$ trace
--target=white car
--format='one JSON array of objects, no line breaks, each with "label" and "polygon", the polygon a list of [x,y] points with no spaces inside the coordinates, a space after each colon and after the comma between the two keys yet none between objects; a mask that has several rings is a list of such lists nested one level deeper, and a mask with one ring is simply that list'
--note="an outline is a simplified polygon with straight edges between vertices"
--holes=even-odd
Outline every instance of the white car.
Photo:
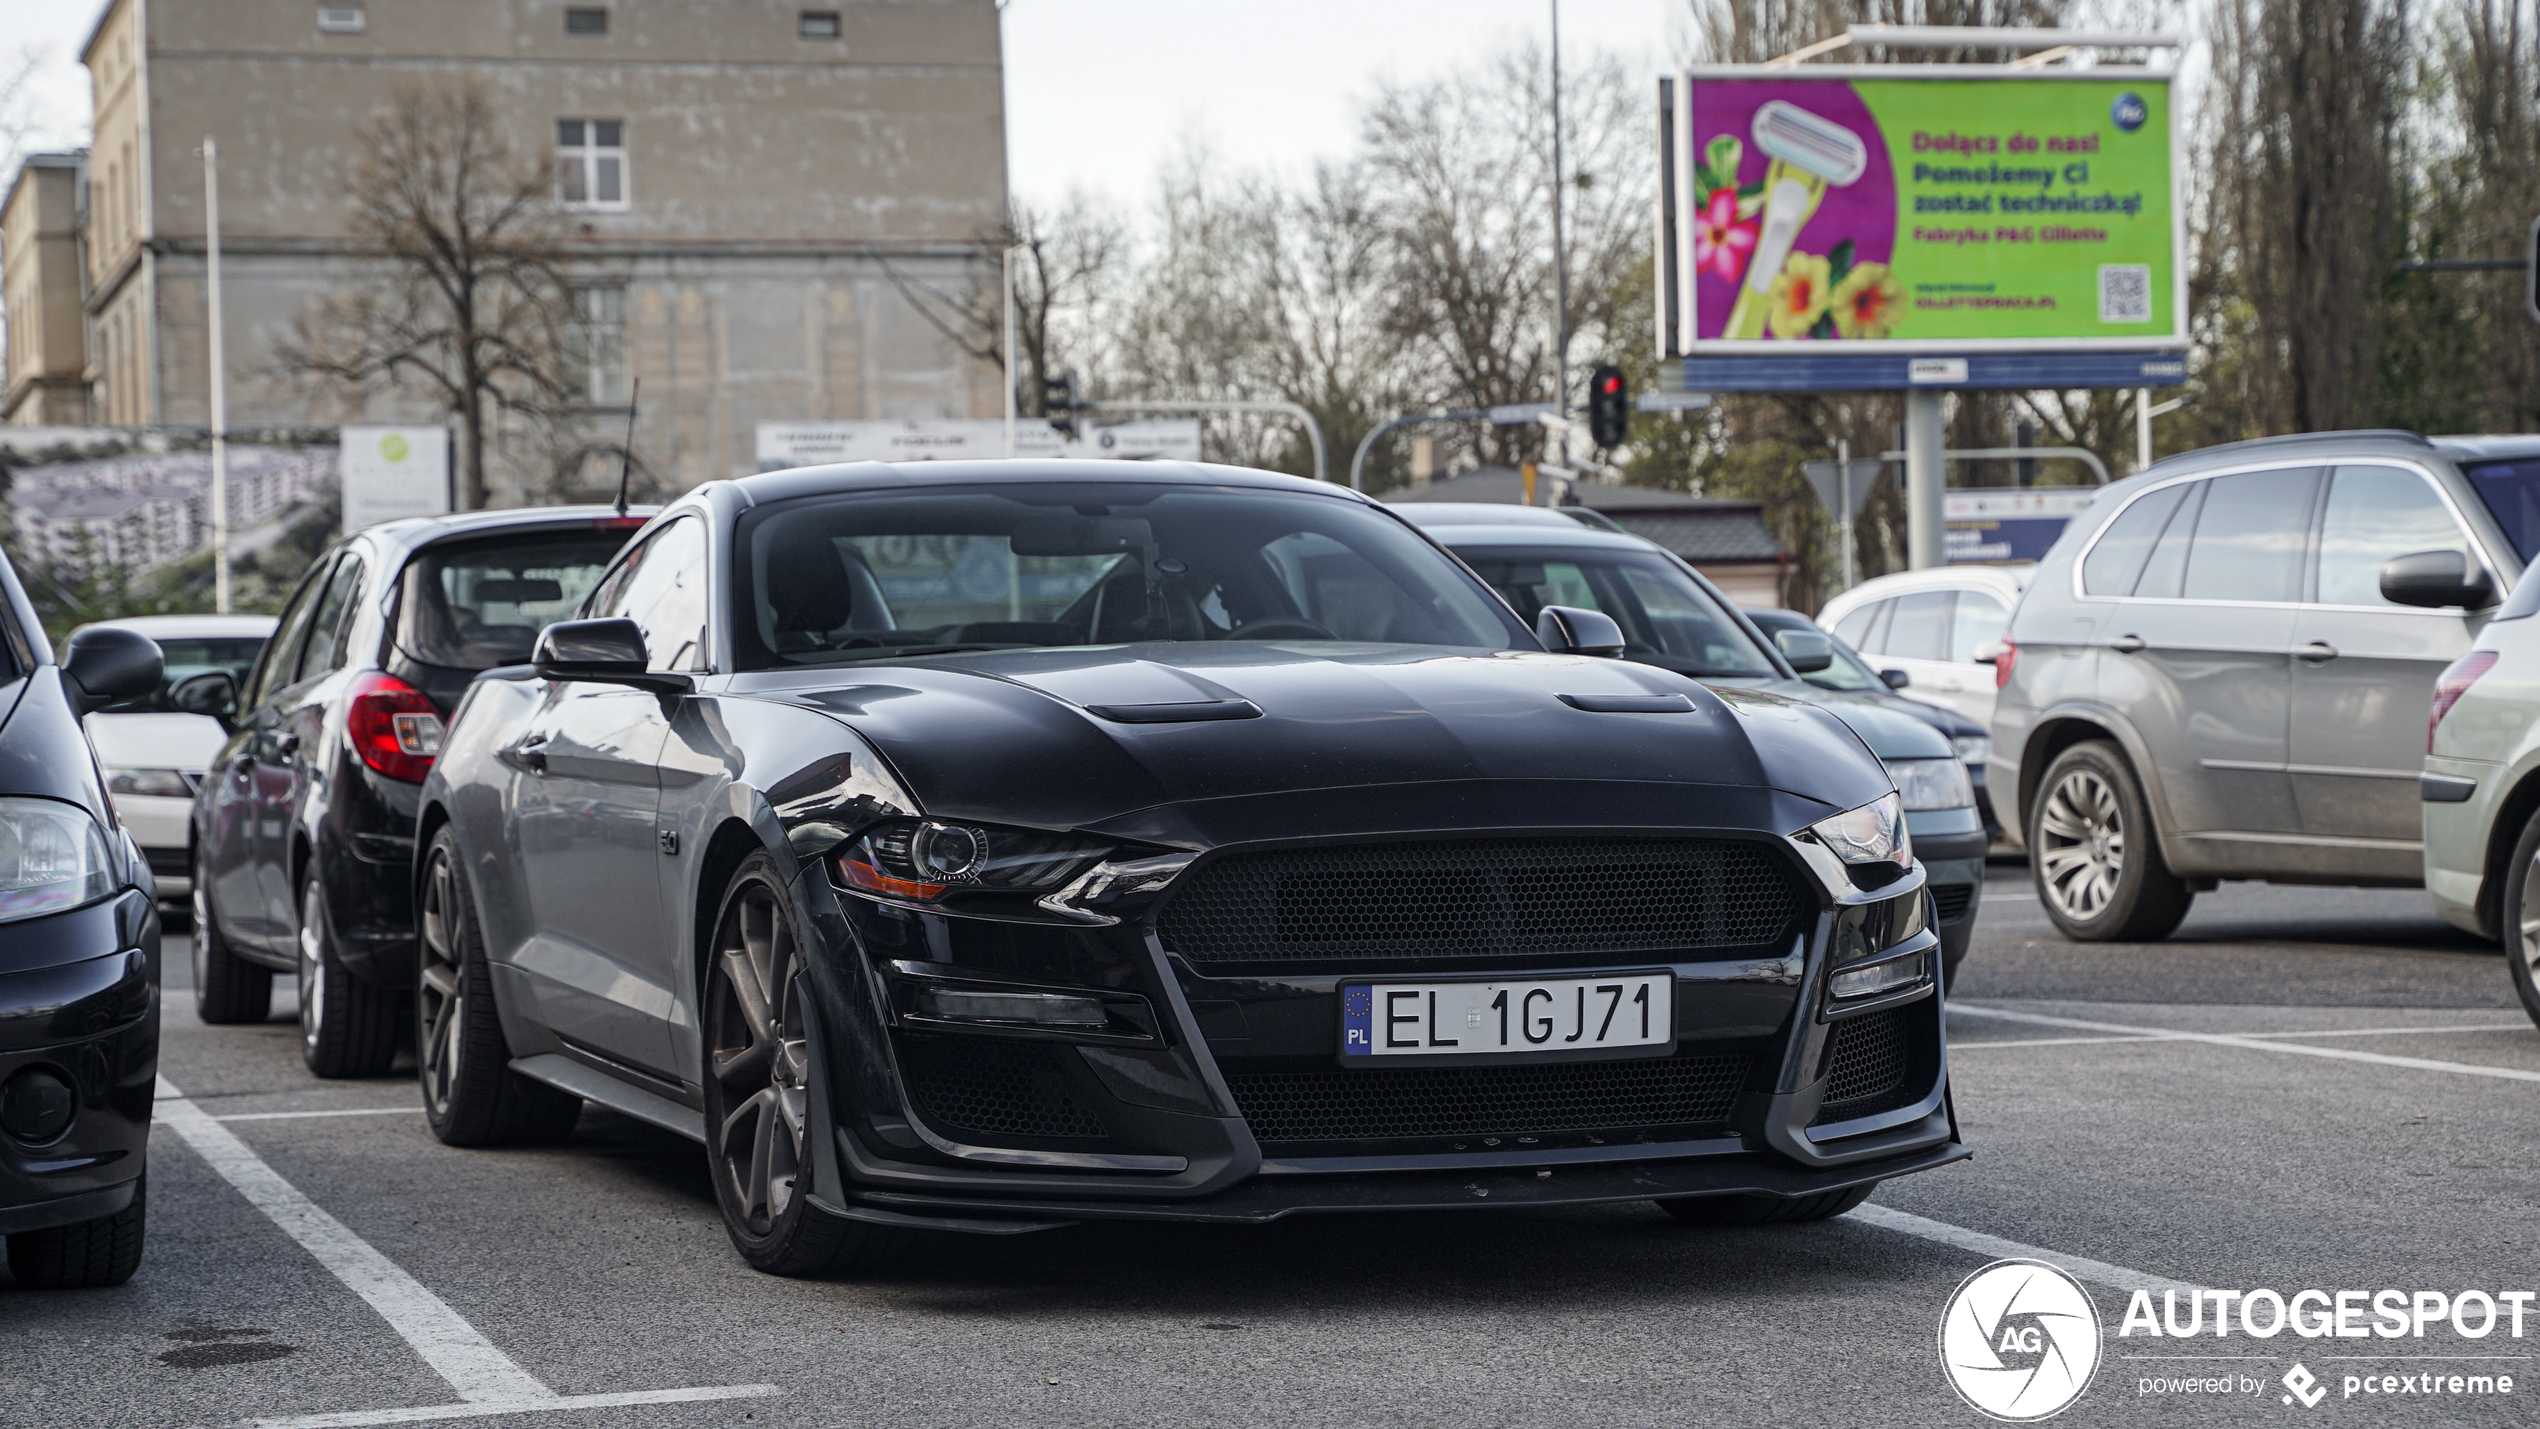
[{"label": "white car", "polygon": [[169,701],[169,690],[189,677],[219,670],[241,683],[276,626],[274,617],[258,615],[184,615],[138,617],[97,622],[95,627],[136,631],[159,644],[166,660],[161,685],[149,695],[86,715],[84,727],[104,773],[114,809],[148,859],[163,900],[182,900],[189,896],[188,821],[195,792],[229,733],[210,716],[177,711]]},{"label": "white car", "polygon": [[1835,596],[1819,611],[1817,622],[1856,650],[1897,688],[1913,697],[1951,709],[1989,728],[1997,685],[1991,659],[2035,567],[2002,567],[1969,565],[1901,572],[1872,579]]}]

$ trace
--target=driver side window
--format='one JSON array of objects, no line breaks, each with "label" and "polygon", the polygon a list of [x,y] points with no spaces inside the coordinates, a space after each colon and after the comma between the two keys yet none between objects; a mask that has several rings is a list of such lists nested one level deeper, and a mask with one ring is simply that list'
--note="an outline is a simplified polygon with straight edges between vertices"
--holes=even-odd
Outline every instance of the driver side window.
[{"label": "driver side window", "polygon": [[643,633],[649,664],[659,670],[690,671],[703,669],[705,623],[707,616],[705,543],[701,521],[683,517],[649,538],[596,592],[591,613],[599,617],[623,617],[635,621]]}]

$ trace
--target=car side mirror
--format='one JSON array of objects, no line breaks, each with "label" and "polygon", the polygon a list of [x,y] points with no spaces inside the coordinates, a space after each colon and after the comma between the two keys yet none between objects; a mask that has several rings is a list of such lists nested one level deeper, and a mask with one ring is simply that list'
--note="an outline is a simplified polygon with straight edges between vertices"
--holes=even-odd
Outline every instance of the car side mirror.
[{"label": "car side mirror", "polygon": [[1540,611],[1535,625],[1538,637],[1548,651],[1603,657],[1621,656],[1625,647],[1624,638],[1617,622],[1599,611],[1547,604]]},{"label": "car side mirror", "polygon": [[554,681],[620,684],[667,695],[689,693],[694,680],[683,674],[650,671],[643,634],[636,622],[621,616],[554,623],[541,630],[533,650],[532,665],[538,676]]},{"label": "car side mirror", "polygon": [[215,670],[194,675],[176,683],[169,692],[169,704],[178,711],[210,717],[227,724],[236,711],[239,692],[235,678],[227,671]]},{"label": "car side mirror", "polygon": [[157,643],[140,633],[118,628],[94,628],[76,632],[70,639],[61,668],[66,693],[75,713],[82,716],[107,706],[150,693],[157,687],[164,670],[164,655]]},{"label": "car side mirror", "polygon": [[1775,643],[1794,670],[1802,675],[1823,671],[1834,664],[1834,654],[1831,639],[1826,635],[1811,631],[1788,630],[1775,633]]},{"label": "car side mirror", "polygon": [[1974,662],[1990,666],[1996,665],[2009,648],[2006,641],[1994,640],[1979,645],[1973,653],[1971,658]]},{"label": "car side mirror", "polygon": [[2403,554],[2383,564],[2379,574],[2379,589],[2385,600],[2412,607],[2479,609],[2493,601],[2493,579],[2483,567],[2473,565],[2464,553],[2454,549]]},{"label": "car side mirror", "polygon": [[1906,670],[1895,668],[1879,670],[1879,677],[1890,690],[1901,690],[1908,687],[1911,682],[1910,674]]}]

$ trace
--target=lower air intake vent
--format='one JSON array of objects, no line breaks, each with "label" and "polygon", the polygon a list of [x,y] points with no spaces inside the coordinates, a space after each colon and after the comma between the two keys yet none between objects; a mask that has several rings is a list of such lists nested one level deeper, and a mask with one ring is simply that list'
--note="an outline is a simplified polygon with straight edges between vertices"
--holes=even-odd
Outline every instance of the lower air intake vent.
[{"label": "lower air intake vent", "polygon": [[1003,1136],[1085,1139],[1106,1137],[1108,1129],[1074,1097],[1061,1060],[1068,1050],[1054,1045],[992,1038],[904,1033],[899,1036],[903,1065],[914,1098],[927,1120],[947,1129]]},{"label": "lower air intake vent", "polygon": [[1438,1068],[1362,1071],[1234,1072],[1226,1079],[1256,1138],[1265,1143],[1476,1135],[1714,1124],[1725,1122],[1751,1062],[1743,1055],[1715,1055],[1526,1067]]},{"label": "lower air intake vent", "polygon": [[1924,1088],[1908,1084],[1912,1062],[1908,1013],[1929,1014],[1926,1006],[1896,1008],[1843,1021],[1833,1027],[1826,1095],[1813,1124],[1823,1125],[1896,1109],[1917,1100]]},{"label": "lower air intake vent", "polygon": [[1953,923],[1966,916],[1974,897],[1974,885],[1944,885],[1933,887],[1931,891],[1935,907],[1935,921],[1941,923]]}]

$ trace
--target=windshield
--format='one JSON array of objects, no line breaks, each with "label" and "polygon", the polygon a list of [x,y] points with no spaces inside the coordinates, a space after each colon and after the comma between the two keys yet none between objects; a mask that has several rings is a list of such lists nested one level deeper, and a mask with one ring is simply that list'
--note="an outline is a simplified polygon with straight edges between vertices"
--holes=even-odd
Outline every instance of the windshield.
[{"label": "windshield", "polygon": [[187,678],[215,671],[227,672],[236,684],[243,686],[247,672],[266,643],[262,637],[162,638],[156,640],[165,660],[161,682],[150,694],[105,708],[104,713],[174,712],[175,708],[168,698],[171,687]]},{"label": "windshield", "polygon": [[403,579],[397,645],[418,662],[447,668],[479,670],[529,661],[539,629],[570,618],[625,539],[623,531],[576,531],[535,534],[426,549],[407,566]]},{"label": "windshield", "polygon": [[1240,639],[1424,644],[1497,650],[1533,648],[1527,634],[1448,561],[1392,518],[1352,501],[1303,493],[1214,487],[1056,482],[825,497],[765,508],[746,517],[739,533],[737,651],[740,669],[763,669],[964,650]]},{"label": "windshield", "polygon": [[2463,463],[2462,470],[2526,564],[2540,552],[2540,457],[2505,461]]},{"label": "windshield", "polygon": [[1625,657],[1701,678],[1776,677],[1777,670],[1721,603],[1660,552],[1562,546],[1532,549],[1477,545],[1457,551],[1529,623],[1546,604],[1596,609],[1614,618],[1625,636]]}]

